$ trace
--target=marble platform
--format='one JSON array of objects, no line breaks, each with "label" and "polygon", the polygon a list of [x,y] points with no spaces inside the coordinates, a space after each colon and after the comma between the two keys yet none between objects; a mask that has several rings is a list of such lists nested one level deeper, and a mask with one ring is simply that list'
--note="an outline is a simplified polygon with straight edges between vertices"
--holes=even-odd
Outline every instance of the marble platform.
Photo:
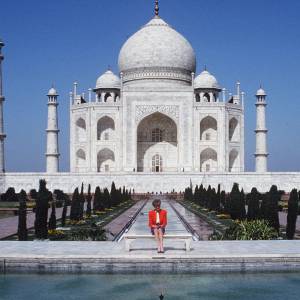
[{"label": "marble platform", "polygon": [[106,273],[134,273],[138,272],[147,273],[166,273],[181,273],[224,272],[231,271],[239,272],[252,271],[300,271],[300,241],[287,241],[283,240],[269,241],[197,241],[192,243],[192,252],[185,252],[184,245],[180,242],[166,241],[165,254],[157,254],[155,248],[155,242],[150,240],[139,240],[133,246],[132,251],[126,252],[124,248],[124,242],[62,242],[42,241],[26,242],[0,241],[0,272],[73,272],[83,273],[87,272]]}]

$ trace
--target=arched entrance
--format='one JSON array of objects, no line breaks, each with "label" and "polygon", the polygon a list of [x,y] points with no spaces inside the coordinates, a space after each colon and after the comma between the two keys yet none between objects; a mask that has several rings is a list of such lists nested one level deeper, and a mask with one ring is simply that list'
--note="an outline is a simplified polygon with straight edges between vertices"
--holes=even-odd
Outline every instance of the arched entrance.
[{"label": "arched entrance", "polygon": [[178,167],[178,153],[177,130],[177,125],[171,118],[161,113],[157,112],[144,118],[139,124],[137,128],[137,172],[176,172]]},{"label": "arched entrance", "polygon": [[207,148],[201,152],[200,157],[200,166],[201,172],[216,172],[217,170],[217,153],[214,149],[210,148]]}]

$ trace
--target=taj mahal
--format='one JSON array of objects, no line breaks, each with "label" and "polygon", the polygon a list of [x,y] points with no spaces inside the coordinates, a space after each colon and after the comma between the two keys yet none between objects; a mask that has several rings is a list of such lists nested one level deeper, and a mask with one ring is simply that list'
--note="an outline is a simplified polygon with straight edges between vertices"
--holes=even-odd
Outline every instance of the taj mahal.
[{"label": "taj mahal", "polygon": [[[59,146],[58,142],[59,126],[57,115],[59,94],[53,86],[48,93],[48,114],[46,158],[46,173],[5,173],[3,114],[2,75],[1,71],[0,100],[1,117],[0,124],[0,184],[2,191],[10,186],[30,188],[36,188],[39,178],[45,178],[51,187],[58,188],[70,192],[82,182],[87,183],[108,185],[113,181],[120,185],[126,185],[140,192],[162,192],[183,190],[190,182],[216,185],[220,183],[224,189],[229,190],[234,182],[238,182],[246,191],[255,186],[263,191],[276,184],[283,189],[289,189],[300,185],[300,173],[268,173],[267,128],[265,114],[267,103],[267,93],[260,87],[255,94],[257,118],[254,134],[256,135],[255,172],[244,172],[244,107],[245,95],[242,91],[240,82],[236,82],[236,92],[232,94],[219,84],[215,76],[205,67],[200,74],[196,74],[196,55],[191,43],[161,18],[159,12],[158,1],[156,1],[155,14],[152,19],[125,42],[120,51],[118,61],[119,73],[115,74],[109,69],[97,79],[94,89],[89,89],[87,93],[80,93],[78,83],[75,81],[73,90],[70,94],[70,172],[62,174],[59,170]],[[1,41],[0,50],[5,45]],[[3,59],[1,54],[0,67]]]}]

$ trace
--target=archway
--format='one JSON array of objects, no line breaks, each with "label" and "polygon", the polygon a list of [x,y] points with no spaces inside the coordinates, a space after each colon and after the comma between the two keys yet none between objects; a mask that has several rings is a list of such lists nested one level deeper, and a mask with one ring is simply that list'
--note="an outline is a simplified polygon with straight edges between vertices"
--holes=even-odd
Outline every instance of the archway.
[{"label": "archway", "polygon": [[106,140],[111,140],[114,138],[115,126],[114,120],[111,117],[105,116],[98,120],[97,127],[97,139],[99,140],[103,140],[108,141]]},{"label": "archway", "polygon": [[217,153],[214,149],[210,148],[207,148],[203,150],[200,155],[200,168],[201,172],[213,172],[217,171]]},{"label": "archway", "polygon": [[109,172],[114,171],[115,165],[115,156],[113,151],[107,148],[104,148],[98,152],[97,159],[97,171],[100,172]]},{"label": "archway", "polygon": [[230,152],[229,157],[229,172],[238,172],[239,170],[239,165],[238,160],[239,154],[237,150],[236,149],[232,149]]},{"label": "archway", "polygon": [[75,128],[76,134],[76,140],[79,142],[85,142],[86,140],[86,123],[84,119],[83,118],[79,118],[76,122],[76,130]]},{"label": "archway", "polygon": [[157,112],[144,118],[139,124],[137,128],[137,172],[152,172],[157,169],[153,167],[153,157],[156,155],[160,156],[160,159],[164,166],[159,167],[159,172],[163,171],[166,172],[176,172],[178,165],[178,153],[177,130],[177,125],[171,118],[161,113]]},{"label": "archway", "polygon": [[238,120],[234,117],[230,119],[229,124],[229,141],[238,141],[239,139],[238,121]]},{"label": "archway", "polygon": [[203,141],[216,141],[217,139],[217,120],[210,116],[206,116],[208,117],[203,118],[200,123],[200,139]]},{"label": "archway", "polygon": [[77,149],[76,156],[76,166],[79,171],[84,171],[84,169],[86,166],[86,155],[84,150],[83,149],[79,149],[78,151]]}]

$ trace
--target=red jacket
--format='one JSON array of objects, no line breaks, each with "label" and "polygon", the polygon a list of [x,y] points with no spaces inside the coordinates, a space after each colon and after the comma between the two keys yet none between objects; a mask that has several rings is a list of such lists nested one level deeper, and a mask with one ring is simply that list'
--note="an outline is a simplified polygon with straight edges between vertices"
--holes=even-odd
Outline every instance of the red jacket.
[{"label": "red jacket", "polygon": [[[160,223],[161,227],[166,227],[167,223],[167,211],[161,209],[159,212]],[[156,226],[156,210],[151,210],[148,215],[149,217],[149,227],[151,228]]]}]

